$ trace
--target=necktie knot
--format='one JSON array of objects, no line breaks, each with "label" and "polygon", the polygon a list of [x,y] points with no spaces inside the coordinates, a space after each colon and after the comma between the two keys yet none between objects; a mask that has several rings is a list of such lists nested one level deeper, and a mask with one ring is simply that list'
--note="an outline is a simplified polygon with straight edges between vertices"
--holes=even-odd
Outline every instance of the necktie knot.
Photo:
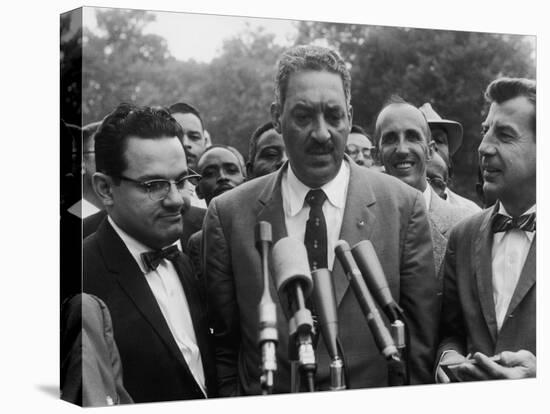
[{"label": "necktie knot", "polygon": [[150,271],[156,270],[161,261],[165,259],[169,260],[173,260],[180,255],[179,249],[174,245],[165,248],[160,250],[152,251],[141,253],[141,257],[144,264],[146,268]]},{"label": "necktie knot", "polygon": [[317,190],[310,190],[307,194],[305,199],[309,206],[314,207],[322,207],[322,206],[327,198],[327,197],[323,190],[319,189],[315,189]]},{"label": "necktie knot", "polygon": [[536,213],[527,214],[519,217],[511,217],[498,213],[493,217],[492,228],[493,233],[506,232],[512,229],[517,229],[532,232],[536,230]]}]

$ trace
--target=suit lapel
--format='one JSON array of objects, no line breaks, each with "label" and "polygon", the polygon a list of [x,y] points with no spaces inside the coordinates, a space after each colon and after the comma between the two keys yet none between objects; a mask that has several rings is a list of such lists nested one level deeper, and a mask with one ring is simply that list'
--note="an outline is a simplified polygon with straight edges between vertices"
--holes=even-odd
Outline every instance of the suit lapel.
[{"label": "suit lapel", "polygon": [[266,221],[270,223],[272,228],[272,240],[274,245],[281,238],[287,237],[287,234],[282,197],[281,184],[283,173],[288,166],[288,161],[287,164],[281,168],[277,174],[272,175],[266,184],[263,190],[258,198],[259,210],[257,217],[257,221]]},{"label": "suit lapel", "polygon": [[441,204],[445,202],[432,190],[431,195],[430,206],[428,216],[430,223],[430,227],[433,245],[434,260],[436,275],[437,277],[439,274],[440,267],[443,261],[446,249],[447,241],[448,240],[446,235],[449,229],[449,224],[442,213],[444,211],[445,205]]},{"label": "suit lapel", "polygon": [[504,321],[506,321],[509,315],[513,313],[515,309],[523,299],[527,293],[536,283],[536,235],[535,235],[532,242],[519,279],[511,300]]},{"label": "suit lapel", "polygon": [[[365,168],[358,166],[354,163],[349,161],[350,171],[350,176],[341,230],[339,238],[346,241],[352,247],[359,242],[370,238],[374,228],[375,216],[370,208],[375,204],[376,198],[367,180],[361,180],[358,178],[363,171],[358,169]],[[332,272],[337,306],[339,306],[349,286],[349,282],[339,261],[335,260]]]},{"label": "suit lapel", "polygon": [[494,342],[496,342],[497,330],[497,326],[493,294],[492,277],[492,244],[493,236],[490,228],[492,213],[495,210],[488,210],[485,214],[482,219],[481,225],[474,243],[474,254],[475,274],[479,295],[479,300],[483,315],[489,330],[491,336]]},{"label": "suit lapel", "polygon": [[[359,180],[358,176],[362,173],[361,168],[350,161],[350,176],[340,238],[347,241],[351,246],[365,239],[369,239],[374,227],[375,216],[369,209],[376,201],[374,193],[368,184],[368,180]],[[289,162],[267,181],[264,189],[258,199],[260,209],[257,217],[258,221],[264,220],[270,222],[272,226],[273,243],[288,235],[286,228],[281,189],[281,182],[283,173]],[[347,278],[338,260],[335,260],[332,272],[337,306],[341,303],[349,285]],[[273,289],[277,290],[273,284]]]},{"label": "suit lapel", "polygon": [[189,373],[189,369],[172,335],[155,298],[141,270],[122,241],[108,222],[104,221],[103,226],[99,229],[104,233],[99,237],[105,241],[100,246],[107,267],[114,275],[123,291],[129,296],[138,311],[150,325],[151,327],[158,335],[173,355],[185,368]]}]

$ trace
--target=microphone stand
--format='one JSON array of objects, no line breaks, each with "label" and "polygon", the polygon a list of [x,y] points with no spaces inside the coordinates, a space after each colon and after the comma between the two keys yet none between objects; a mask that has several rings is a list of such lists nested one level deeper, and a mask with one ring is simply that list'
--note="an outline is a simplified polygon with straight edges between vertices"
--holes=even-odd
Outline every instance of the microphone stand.
[{"label": "microphone stand", "polygon": [[311,293],[313,286],[310,269],[307,259],[307,252],[303,242],[288,236],[279,240],[273,247],[271,252],[273,268],[279,296],[285,315],[288,319],[289,332],[288,351],[288,356],[291,366],[291,392],[300,392],[300,381],[302,378],[309,392],[314,391],[314,376],[317,367],[313,343],[314,324],[311,312],[306,306],[306,299]]},{"label": "microphone stand", "polygon": [[312,278],[314,282],[313,295],[315,306],[317,310],[319,324],[318,325],[324,340],[330,359],[329,367],[330,377],[330,390],[333,391],[346,389],[344,374],[344,363],[339,349],[338,330],[338,322],[336,301],[334,293],[333,281],[331,271],[325,268],[312,270]]},{"label": "microphone stand", "polygon": [[263,395],[271,394],[273,390],[275,372],[277,371],[276,348],[278,341],[276,306],[270,295],[269,288],[269,270],[268,259],[269,249],[272,242],[272,235],[270,222],[260,221],[256,227],[256,244],[261,256],[263,285],[263,293],[258,307],[259,319],[259,329],[258,344],[260,347],[262,361],[261,368],[260,384]]},{"label": "microphone stand", "polygon": [[307,385],[307,389],[310,393],[314,391],[314,377],[317,367],[312,339],[313,319],[310,311],[305,305],[305,298],[300,283],[296,283],[294,287],[296,302],[293,306],[294,310],[294,314],[289,321],[289,348],[290,359],[298,361],[298,371],[300,379],[304,380]]},{"label": "microphone stand", "polygon": [[[363,278],[362,272],[358,266],[347,242],[343,241],[339,241],[335,249],[336,255],[341,262],[362,311],[373,334],[373,337],[378,348],[387,361],[388,367],[388,386],[394,386],[405,385],[407,381],[406,369],[393,337],[384,324],[374,300]],[[392,331],[397,335],[401,333],[400,325],[397,323],[394,329],[392,324]]]}]

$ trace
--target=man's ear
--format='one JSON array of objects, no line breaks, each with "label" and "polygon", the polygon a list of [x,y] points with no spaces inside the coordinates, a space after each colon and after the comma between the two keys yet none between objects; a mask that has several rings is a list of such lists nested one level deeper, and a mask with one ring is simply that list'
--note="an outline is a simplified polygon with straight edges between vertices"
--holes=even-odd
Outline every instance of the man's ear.
[{"label": "man's ear", "polygon": [[112,206],[114,203],[113,192],[112,194],[113,181],[112,177],[100,172],[95,172],[92,178],[92,182],[93,186],[95,192],[102,202],[104,206]]},{"label": "man's ear", "polygon": [[427,159],[429,162],[433,156],[433,154],[435,150],[435,140],[434,142],[433,140],[429,142],[427,148]]},{"label": "man's ear", "polygon": [[272,102],[270,109],[272,120],[272,122],[273,126],[277,133],[282,134],[281,127],[280,118],[282,113],[282,109],[280,105],[276,102]]},{"label": "man's ear", "polygon": [[350,104],[348,110],[349,125],[350,131],[351,133],[351,130],[353,122],[353,108]]}]

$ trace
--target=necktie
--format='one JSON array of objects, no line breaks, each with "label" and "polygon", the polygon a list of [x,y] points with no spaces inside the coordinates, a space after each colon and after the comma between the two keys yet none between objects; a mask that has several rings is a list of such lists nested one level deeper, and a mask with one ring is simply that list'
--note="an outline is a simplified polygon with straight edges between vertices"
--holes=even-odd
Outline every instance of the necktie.
[{"label": "necktie", "polygon": [[498,213],[493,217],[492,228],[493,233],[504,232],[513,229],[520,229],[520,230],[532,232],[536,230],[536,213],[527,214],[519,217],[510,217],[502,214]]},{"label": "necktie", "polygon": [[158,266],[163,259],[173,260],[181,254],[177,246],[173,245],[166,248],[159,250],[141,253],[141,258],[146,268],[150,271],[156,270]]},{"label": "necktie", "polygon": [[309,218],[306,224],[305,238],[304,242],[308,255],[308,259],[311,270],[322,268],[327,268],[327,232],[326,223],[322,208],[323,204],[327,198],[325,193],[320,189],[315,190],[310,190],[306,196],[305,200],[310,207]]}]

